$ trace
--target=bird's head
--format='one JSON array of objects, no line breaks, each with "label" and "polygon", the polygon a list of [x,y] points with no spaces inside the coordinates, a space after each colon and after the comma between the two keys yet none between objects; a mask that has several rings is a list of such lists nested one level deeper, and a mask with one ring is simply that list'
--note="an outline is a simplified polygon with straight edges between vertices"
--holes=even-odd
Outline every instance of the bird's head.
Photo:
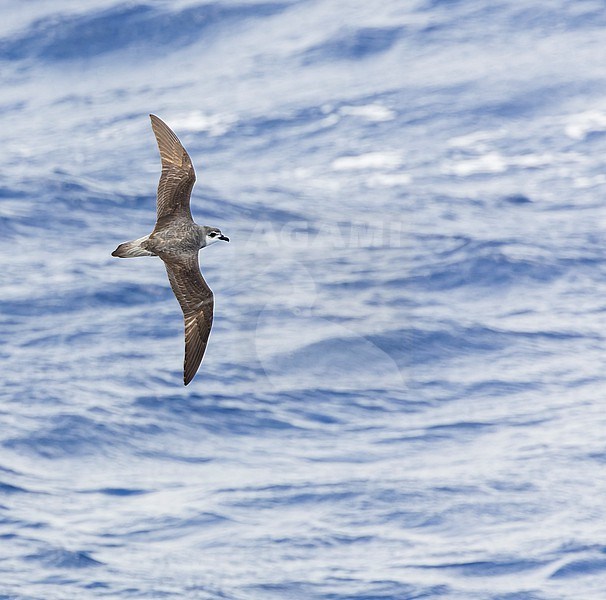
[{"label": "bird's head", "polygon": [[215,227],[211,227],[205,226],[204,228],[205,242],[205,246],[208,246],[218,241],[224,241],[229,242],[229,238],[223,235],[220,229]]}]

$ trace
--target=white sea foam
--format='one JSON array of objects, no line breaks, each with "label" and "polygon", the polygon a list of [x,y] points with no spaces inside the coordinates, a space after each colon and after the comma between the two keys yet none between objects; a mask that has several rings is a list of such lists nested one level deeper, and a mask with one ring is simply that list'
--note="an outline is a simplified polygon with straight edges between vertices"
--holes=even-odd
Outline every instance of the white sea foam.
[{"label": "white sea foam", "polygon": [[597,186],[603,186],[606,182],[606,174],[598,174],[593,176],[582,176],[574,178],[573,183],[576,188],[582,189],[589,188]]},{"label": "white sea foam", "polygon": [[487,142],[503,137],[506,132],[502,129],[496,129],[498,130],[484,131],[477,131],[467,134],[450,138],[447,143],[448,147],[459,148],[475,148],[484,147]]},{"label": "white sea foam", "polygon": [[171,126],[176,130],[183,130],[197,132],[204,132],[213,137],[219,137],[229,131],[238,120],[236,116],[232,114],[223,113],[207,114],[200,111],[195,111],[185,115],[176,117],[171,119]]},{"label": "white sea foam", "polygon": [[373,152],[357,155],[339,157],[332,162],[332,168],[337,171],[358,170],[363,170],[372,169],[379,170],[383,169],[387,170],[396,169],[402,165],[403,160],[400,154],[396,152],[384,151],[386,152]]},{"label": "white sea foam", "polygon": [[493,151],[476,157],[458,161],[448,165],[444,169],[445,172],[457,175],[462,177],[479,174],[501,173],[506,171],[510,168],[537,168],[551,164],[556,161],[556,157],[551,154],[528,154],[513,156],[505,156],[499,152]]},{"label": "white sea foam", "polygon": [[395,111],[377,103],[358,106],[344,106],[339,109],[339,112],[343,115],[348,115],[360,117],[372,121],[378,122],[387,121],[395,119],[396,115]]},{"label": "white sea foam", "polygon": [[371,187],[392,187],[405,186],[410,184],[412,180],[412,176],[408,173],[373,173],[368,178],[366,183]]},{"label": "white sea foam", "polygon": [[497,173],[504,172],[507,168],[507,160],[499,153],[495,152],[491,152],[481,156],[452,163],[445,168],[445,171],[460,176],[465,176],[484,173]]},{"label": "white sea foam", "polygon": [[567,136],[575,140],[581,140],[587,137],[587,135],[593,132],[601,132],[606,131],[606,112],[598,110],[589,110],[584,112],[571,116],[570,120],[565,126],[565,132]]}]

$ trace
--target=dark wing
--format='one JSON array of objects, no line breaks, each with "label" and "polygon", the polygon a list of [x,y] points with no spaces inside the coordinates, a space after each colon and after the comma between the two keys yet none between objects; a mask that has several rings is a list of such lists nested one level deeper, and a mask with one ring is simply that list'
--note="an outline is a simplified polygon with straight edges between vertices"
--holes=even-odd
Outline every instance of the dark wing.
[{"label": "dark wing", "polygon": [[214,303],[213,294],[200,273],[197,253],[178,259],[163,257],[169,280],[173,291],[183,311],[185,324],[185,343],[184,382],[185,386],[193,379],[203,358],[212,324]]},{"label": "dark wing", "polygon": [[159,148],[162,165],[162,170],[157,193],[157,219],[177,212],[186,213],[191,219],[190,204],[190,195],[196,179],[194,169],[190,157],[172,130],[160,119],[154,114],[150,115],[152,126]]}]

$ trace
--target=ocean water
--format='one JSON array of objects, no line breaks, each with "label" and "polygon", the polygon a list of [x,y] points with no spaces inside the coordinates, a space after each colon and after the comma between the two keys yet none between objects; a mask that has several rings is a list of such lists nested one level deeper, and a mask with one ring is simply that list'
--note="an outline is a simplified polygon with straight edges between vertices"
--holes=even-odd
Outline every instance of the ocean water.
[{"label": "ocean water", "polygon": [[[78,1],[0,1],[0,253],[0,598],[16,600],[165,598],[251,600],[360,600],[438,598],[458,600],[580,600],[606,598],[606,84],[605,11],[598,0],[375,0]],[[183,323],[159,259],[116,260],[109,255],[119,243],[148,233],[154,225],[159,159],[148,119],[152,111],[178,133],[198,170],[191,207],[197,222],[217,226],[233,240],[201,252],[202,271],[215,293],[215,321],[207,353],[195,380],[182,386]]]}]

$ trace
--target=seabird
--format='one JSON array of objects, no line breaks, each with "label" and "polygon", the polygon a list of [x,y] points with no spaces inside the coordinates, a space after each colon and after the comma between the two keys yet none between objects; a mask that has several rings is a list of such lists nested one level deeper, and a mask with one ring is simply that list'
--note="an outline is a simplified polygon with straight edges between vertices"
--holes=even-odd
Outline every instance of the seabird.
[{"label": "seabird", "polygon": [[160,152],[162,169],[157,192],[157,221],[151,234],[119,245],[111,254],[116,257],[125,258],[144,256],[158,256],[164,262],[170,284],[184,314],[185,334],[184,385],[188,385],[195,375],[203,358],[212,324],[214,303],[213,294],[200,272],[198,260],[198,251],[220,240],[230,242],[217,227],[199,226],[193,220],[190,209],[190,197],[196,178],[191,159],[175,134],[159,117],[150,114],[151,122]]}]

